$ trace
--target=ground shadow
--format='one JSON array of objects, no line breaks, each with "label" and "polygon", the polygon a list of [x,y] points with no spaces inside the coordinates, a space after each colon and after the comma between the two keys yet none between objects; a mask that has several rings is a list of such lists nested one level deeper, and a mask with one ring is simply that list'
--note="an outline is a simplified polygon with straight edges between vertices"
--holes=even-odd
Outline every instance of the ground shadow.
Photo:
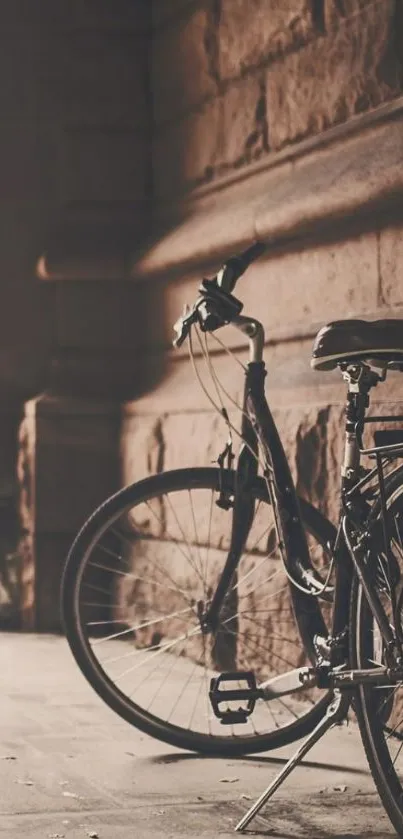
[{"label": "ground shadow", "polygon": [[[379,832],[371,832],[365,831],[361,833],[347,833],[337,834],[331,833],[312,834],[311,839],[391,839],[392,834],[379,834]],[[296,839],[296,833],[286,833],[283,831],[278,831],[268,828],[269,829],[253,830],[244,830],[242,834],[243,836],[258,837],[263,837],[267,836],[273,839]]]},{"label": "ground shadow", "polygon": [[[176,753],[164,755],[156,755],[145,760],[158,765],[166,765],[178,763],[189,760],[197,760],[212,759],[211,757],[194,753]],[[347,767],[343,765],[324,763],[304,760],[301,765],[307,768],[318,769],[328,771],[339,771],[347,774],[360,775],[368,775],[368,770],[364,768]],[[230,760],[236,762],[241,762],[270,765],[275,766],[284,766],[287,762],[288,758],[272,757],[267,756],[261,757],[248,756],[236,757],[221,755],[217,758]]]}]

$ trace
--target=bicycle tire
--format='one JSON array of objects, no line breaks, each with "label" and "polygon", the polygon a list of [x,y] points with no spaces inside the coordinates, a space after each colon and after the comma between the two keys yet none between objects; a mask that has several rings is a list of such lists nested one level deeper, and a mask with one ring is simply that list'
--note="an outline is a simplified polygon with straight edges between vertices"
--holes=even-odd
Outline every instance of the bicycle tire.
[{"label": "bicycle tire", "polygon": [[[354,707],[366,756],[374,782],[386,811],[399,836],[403,836],[403,763],[398,768],[397,759],[402,752],[403,736],[399,704],[403,701],[403,686],[379,689],[367,686],[360,686],[356,691],[354,697]],[[355,575],[352,588],[350,620],[350,644],[351,666],[355,668],[372,667],[374,662],[382,664],[382,649],[372,615],[358,579]],[[390,518],[394,518],[399,546],[399,568],[403,571],[403,530],[397,517],[399,513],[403,516],[403,469],[399,468],[389,476],[385,483],[387,505]],[[387,592],[381,592],[383,599],[387,601]],[[381,579],[374,574],[374,580]]]},{"label": "bicycle tire", "polygon": [[[127,529],[127,516],[131,515],[134,522],[134,512],[143,504],[149,509],[151,502],[163,504],[167,517],[169,508],[164,496],[176,493],[193,493],[197,490],[206,490],[214,497],[223,490],[233,495],[235,491],[235,473],[214,468],[194,468],[177,470],[153,476],[121,490],[98,508],[85,524],[72,545],[63,574],[61,592],[63,625],[72,652],[81,671],[98,694],[115,712],[132,725],[154,737],[175,746],[204,754],[233,756],[258,752],[282,746],[308,734],[325,713],[329,699],[328,692],[315,692],[307,701],[298,704],[297,712],[293,708],[293,720],[284,725],[277,724],[269,731],[259,732],[255,729],[251,732],[237,736],[234,731],[226,735],[189,729],[161,718],[161,713],[152,712],[136,703],[116,685],[97,659],[94,653],[94,644],[87,635],[83,618],[84,609],[94,607],[95,603],[80,600],[85,582],[85,575],[90,567],[90,559],[108,534],[112,540],[116,535],[116,522],[123,517]],[[321,514],[305,501],[300,501],[302,516],[308,534],[316,549],[327,551],[329,544],[333,542],[335,532],[333,527]],[[157,541],[150,531],[148,536],[139,536],[141,514],[136,512],[135,534],[130,541],[130,551],[134,550],[139,555],[151,547],[156,552]],[[301,610],[295,608],[298,624],[293,638],[294,653],[298,653],[299,666],[305,661],[302,642],[298,639],[298,630],[303,634],[307,631]],[[253,486],[253,494],[256,501],[256,509],[262,504],[267,511],[269,505],[266,485],[263,479],[257,478]],[[156,642],[152,640],[151,646],[141,647],[141,640],[135,653],[147,660],[147,650],[152,650],[154,655],[164,654],[171,645],[171,640],[161,647],[161,638]],[[290,606],[287,621],[295,620],[293,609],[298,592],[293,592],[293,605],[290,596],[288,579],[284,577],[285,583],[280,591],[283,598],[290,598]],[[282,562],[270,553],[262,561],[251,559],[252,553],[244,555],[253,569],[263,567],[263,562]],[[174,565],[164,570],[166,582],[167,598],[171,597],[172,584],[169,575],[174,573]],[[139,586],[150,585],[147,574],[135,577]],[[142,622],[135,627],[136,634],[141,634],[148,622]],[[276,565],[272,577],[267,578],[266,583],[281,573],[281,567]],[[197,549],[201,549],[203,539],[196,534]],[[260,595],[263,590],[263,582],[258,589],[251,589]],[[176,611],[164,618],[178,619]],[[146,525],[152,530],[154,520],[148,512],[151,522]],[[246,577],[251,578],[250,569],[241,581],[244,586]],[[249,614],[241,611],[237,613],[237,621],[241,620],[240,616]],[[241,590],[239,581],[230,591]],[[220,530],[221,549],[226,547]],[[277,614],[284,620],[284,609]],[[104,588],[93,584],[91,590]],[[173,516],[169,525],[175,529]],[[175,539],[171,542],[176,549],[178,543]],[[266,629],[268,625],[263,627],[259,624],[261,633]],[[168,563],[168,547],[164,561]],[[189,655],[184,657],[186,668]],[[214,549],[207,546],[207,554]],[[234,614],[226,622],[234,620]],[[311,645],[313,640],[305,638]],[[179,666],[174,660],[173,667]],[[112,636],[107,636],[107,644]],[[297,650],[296,638],[300,646]],[[191,652],[193,659],[197,653]],[[177,655],[176,660],[181,659],[181,655]],[[238,639],[241,634],[238,626]],[[244,593],[241,597],[250,597]],[[158,618],[160,625],[163,619]],[[88,625],[96,621],[88,621]],[[142,690],[140,685],[136,690]]]}]

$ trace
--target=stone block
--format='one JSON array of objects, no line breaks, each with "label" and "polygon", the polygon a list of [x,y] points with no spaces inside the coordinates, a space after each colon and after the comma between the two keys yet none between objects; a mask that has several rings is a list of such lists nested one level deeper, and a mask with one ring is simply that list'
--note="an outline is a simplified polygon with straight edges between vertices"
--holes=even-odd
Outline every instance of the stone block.
[{"label": "stone block", "polygon": [[21,621],[23,628],[56,631],[60,630],[59,593],[62,568],[69,548],[79,528],[98,505],[119,486],[118,449],[119,415],[113,406],[75,400],[61,400],[45,397],[27,403],[24,420],[20,429],[18,476],[20,495],[20,539],[16,552],[19,558],[19,579]]},{"label": "stone block", "polygon": [[44,26],[55,28],[62,27],[120,28],[129,27],[144,30],[150,25],[150,5],[149,0],[138,0],[134,3],[130,0],[121,0],[112,6],[109,0],[62,0],[56,4],[51,0],[39,0],[34,4],[27,0],[17,0],[3,11],[3,27],[19,27],[24,26],[28,28],[37,27],[43,30]]},{"label": "stone block", "polygon": [[183,14],[186,14],[189,6],[194,6],[194,0],[153,0],[151,13],[152,15],[152,24],[154,30],[171,23]]},{"label": "stone block", "polygon": [[68,553],[76,534],[74,530],[68,533],[37,533],[35,539],[35,596],[33,612],[34,618],[34,625],[30,628],[40,632],[48,632],[52,633],[61,631],[60,594],[60,587],[63,570]]},{"label": "stone block", "polygon": [[38,100],[38,88],[35,70],[36,52],[34,39],[27,32],[17,29],[11,32],[2,28],[0,35],[0,73],[2,81],[0,93],[0,106],[4,117],[18,119],[34,119],[37,112]]},{"label": "stone block", "polygon": [[266,147],[266,134],[265,101],[259,77],[251,76],[230,87],[221,96],[206,103],[195,112],[172,124],[157,131],[154,143],[154,169],[156,190],[161,197],[174,196],[231,168],[252,160],[259,156]]},{"label": "stone block", "polygon": [[63,188],[65,200],[76,201],[132,201],[145,196],[149,187],[148,146],[147,131],[136,131],[128,127],[110,126],[90,126],[71,128],[65,131],[64,142]]},{"label": "stone block", "polygon": [[2,187],[1,203],[7,206],[8,211],[17,204],[26,205],[44,202],[51,202],[59,194],[60,176],[60,136],[58,129],[40,124],[33,119],[23,120],[18,116],[5,122],[0,137],[0,176]]},{"label": "stone block", "polygon": [[379,243],[380,251],[380,265],[381,287],[382,300],[389,306],[398,306],[403,304],[403,229],[400,225],[395,227],[383,229],[380,233]]},{"label": "stone block", "polygon": [[266,105],[264,89],[258,76],[250,76],[230,86],[222,98],[222,128],[221,132],[222,144],[215,167],[220,171],[249,162],[258,157],[266,150],[267,142]]},{"label": "stone block", "polygon": [[324,0],[324,18],[326,31],[336,28],[340,25],[348,24],[350,18],[360,15],[365,7],[372,4],[374,0]]},{"label": "stone block", "polygon": [[182,113],[217,92],[217,84],[212,71],[206,40],[209,34],[210,12],[211,3],[207,3],[200,7],[188,6],[188,13],[164,28],[156,32],[152,40],[152,49],[151,58],[153,115],[156,126],[165,121],[171,121],[177,113]]},{"label": "stone block", "polygon": [[378,304],[378,258],[376,234],[371,233],[330,245],[274,256],[270,259],[257,262],[250,271],[242,296],[246,312],[253,315],[257,312],[266,329],[267,337],[273,331],[285,327],[298,330],[298,324],[322,325],[326,321],[375,311]]},{"label": "stone block", "polygon": [[45,32],[35,41],[36,47],[33,65],[33,72],[37,87],[37,105],[44,116],[62,120],[64,124],[77,121],[87,124],[106,124],[116,122],[129,122],[144,128],[149,119],[147,99],[148,71],[148,41],[142,35],[123,31],[113,32],[98,30],[74,29],[70,31]]},{"label": "stone block", "polygon": [[119,415],[112,405],[105,405],[76,400],[66,400],[46,397],[27,403],[24,424],[24,462],[20,467],[20,479],[27,488],[24,506],[24,519],[33,533],[43,532],[47,533],[74,532],[82,525],[86,517],[110,494],[118,488],[118,455]]},{"label": "stone block", "polygon": [[109,350],[134,350],[137,336],[135,323],[136,317],[136,307],[139,303],[135,288],[131,284],[119,282],[117,278],[115,282],[101,281],[71,281],[64,283],[59,283],[56,292],[57,343],[59,348],[81,348]]},{"label": "stone block", "polygon": [[343,122],[356,113],[367,110],[397,95],[401,91],[399,61],[395,46],[394,17],[395,3],[391,0],[371,5],[327,37],[321,37],[297,52],[287,55],[267,70],[267,101],[270,147],[275,149],[310,134],[319,133],[335,123]]},{"label": "stone block", "polygon": [[121,469],[122,483],[126,485],[154,474],[160,471],[164,466],[165,443],[162,433],[161,421],[159,417],[137,416],[127,412],[122,418],[120,447],[121,457]]},{"label": "stone block", "polygon": [[303,43],[315,29],[311,10],[312,4],[306,0],[286,0],[280,3],[274,0],[222,0],[218,32],[219,46],[219,65],[221,77],[225,79],[239,75],[246,69],[259,65],[286,49]]},{"label": "stone block", "polygon": [[211,413],[210,406],[207,411],[199,413],[172,414],[164,418],[162,431],[165,443],[164,471],[185,466],[207,466],[212,464],[217,458],[224,446],[227,438],[226,426],[220,415]]},{"label": "stone block", "polygon": [[153,168],[156,199],[172,199],[191,185],[211,178],[220,151],[222,115],[221,102],[217,99],[208,102],[195,112],[165,128],[155,131],[153,143]]}]

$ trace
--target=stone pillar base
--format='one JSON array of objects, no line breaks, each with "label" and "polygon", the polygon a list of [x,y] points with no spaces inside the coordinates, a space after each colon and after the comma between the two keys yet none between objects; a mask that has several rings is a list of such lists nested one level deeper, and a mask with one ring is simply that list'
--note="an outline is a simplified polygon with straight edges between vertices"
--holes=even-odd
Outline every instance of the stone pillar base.
[{"label": "stone pillar base", "polygon": [[19,470],[21,538],[19,547],[20,569],[20,608],[22,628],[26,630],[57,631],[61,630],[60,611],[60,580],[67,552],[75,535],[90,513],[119,486],[119,441],[120,409],[117,403],[87,401],[83,399],[55,397],[44,395],[26,403],[24,417],[20,429]]}]

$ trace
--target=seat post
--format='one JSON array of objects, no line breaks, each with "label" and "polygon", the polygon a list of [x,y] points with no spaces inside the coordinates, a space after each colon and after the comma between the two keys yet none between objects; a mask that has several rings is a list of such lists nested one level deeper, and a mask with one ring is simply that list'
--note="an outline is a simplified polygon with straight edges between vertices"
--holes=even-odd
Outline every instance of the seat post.
[{"label": "seat post", "polygon": [[369,390],[381,380],[381,376],[364,363],[347,364],[340,364],[343,373],[343,377],[348,384],[348,389],[345,413],[346,417],[344,458],[341,469],[343,489],[347,489],[357,480],[360,464],[360,449],[359,440],[361,436],[366,409],[369,405]]}]

